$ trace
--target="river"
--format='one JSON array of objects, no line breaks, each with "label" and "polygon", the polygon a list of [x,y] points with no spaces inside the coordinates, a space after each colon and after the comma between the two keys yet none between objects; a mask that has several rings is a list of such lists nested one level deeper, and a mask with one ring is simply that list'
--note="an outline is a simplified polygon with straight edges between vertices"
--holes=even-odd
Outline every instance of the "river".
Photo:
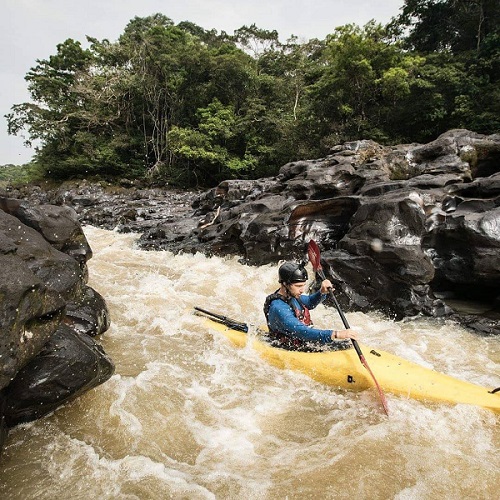
[{"label": "river", "polygon": [[[262,306],[265,296],[277,287],[277,266],[247,267],[234,258],[207,258],[201,255],[173,255],[167,252],[144,252],[135,247],[137,235],[117,233],[88,226],[84,229],[95,255],[89,262],[90,284],[107,299],[113,325],[99,340],[116,364],[116,373],[109,381],[43,419],[11,429],[0,462],[0,498],[7,499],[260,499],[490,499],[497,498],[500,473],[498,415],[477,407],[428,404],[389,395],[390,417],[384,416],[375,392],[353,393],[326,387],[298,373],[275,368],[260,360],[252,348],[236,349],[220,333],[208,331],[201,318],[193,314],[193,306],[200,306],[259,326],[263,321]],[[349,313],[346,317],[365,343],[454,376],[488,387],[500,387],[500,339],[479,337],[453,324],[428,319],[394,322],[376,314]],[[313,313],[316,326],[341,326],[335,310],[320,305]]]}]

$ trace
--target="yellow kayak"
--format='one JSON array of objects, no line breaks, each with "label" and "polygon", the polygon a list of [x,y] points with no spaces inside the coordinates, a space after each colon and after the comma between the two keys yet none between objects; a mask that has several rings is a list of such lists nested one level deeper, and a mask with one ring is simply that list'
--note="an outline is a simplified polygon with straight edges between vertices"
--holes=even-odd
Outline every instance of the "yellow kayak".
[{"label": "yellow kayak", "polygon": [[[454,404],[466,404],[478,406],[500,413],[500,393],[435,371],[386,352],[360,344],[364,357],[383,391],[408,398],[424,401]],[[208,328],[223,333],[236,347],[245,347],[249,341],[253,349],[265,360],[278,368],[298,371],[321,383],[355,391],[361,391],[376,387],[368,371],[362,365],[356,351],[352,348],[336,351],[306,352],[292,351],[274,347],[257,337],[249,336],[244,332],[227,326],[219,321],[206,318]]]}]

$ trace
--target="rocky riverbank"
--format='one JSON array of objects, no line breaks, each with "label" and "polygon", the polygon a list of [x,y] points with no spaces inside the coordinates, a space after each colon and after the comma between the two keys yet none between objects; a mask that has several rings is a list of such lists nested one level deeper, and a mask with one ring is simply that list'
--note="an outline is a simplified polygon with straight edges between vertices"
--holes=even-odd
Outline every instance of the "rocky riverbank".
[{"label": "rocky riverbank", "polygon": [[500,135],[485,136],[465,130],[451,130],[427,145],[414,144],[386,147],[371,141],[358,141],[336,146],[326,158],[295,162],[283,166],[276,177],[251,180],[226,181],[211,190],[199,192],[140,186],[125,182],[120,186],[82,182],[65,184],[49,189],[39,186],[9,193],[13,196],[39,202],[71,206],[77,213],[81,223],[140,234],[138,245],[145,249],[204,253],[208,255],[239,255],[244,262],[255,265],[291,258],[304,259],[306,243],[311,237],[320,243],[326,271],[336,285],[341,306],[349,310],[379,310],[396,319],[408,318],[420,314],[436,317],[453,317],[462,324],[482,334],[498,334],[500,314]]},{"label": "rocky riverbank", "polygon": [[174,223],[192,214],[192,205],[199,193],[195,191],[184,191],[167,188],[145,186],[140,183],[124,180],[119,184],[113,184],[103,181],[69,181],[58,184],[48,182],[18,187],[8,187],[0,190],[0,195],[25,200],[35,205],[48,204],[71,207],[77,213],[79,222],[83,225],[89,225],[122,232],[131,232],[142,233],[162,223]]}]

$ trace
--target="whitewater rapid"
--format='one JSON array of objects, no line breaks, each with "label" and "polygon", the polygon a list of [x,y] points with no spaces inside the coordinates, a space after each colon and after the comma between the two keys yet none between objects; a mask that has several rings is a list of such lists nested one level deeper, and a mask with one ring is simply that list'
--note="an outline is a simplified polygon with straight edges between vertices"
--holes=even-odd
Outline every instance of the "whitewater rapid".
[{"label": "whitewater rapid", "polygon": [[[0,462],[0,499],[153,499],[164,498],[207,499],[302,499],[306,498],[373,499],[497,498],[500,475],[498,416],[487,410],[463,405],[453,406],[428,404],[388,395],[391,414],[386,418],[375,395],[369,391],[357,394],[326,387],[296,372],[280,370],[263,362],[251,348],[236,349],[221,335],[208,331],[203,321],[192,312],[195,305],[247,322],[254,328],[264,322],[262,307],[265,297],[277,288],[277,266],[248,267],[236,259],[141,251],[134,245],[138,235],[117,233],[88,226],[84,229],[95,256],[89,261],[90,285],[105,297],[111,314],[112,326],[99,340],[116,365],[116,373],[109,381],[43,419],[11,429]],[[396,323],[376,314],[348,313],[349,324],[359,332],[362,342],[468,381],[490,387],[500,387],[500,339],[479,337],[452,323],[423,319]],[[316,325],[325,327],[342,326],[335,310],[320,305],[312,314]]]}]

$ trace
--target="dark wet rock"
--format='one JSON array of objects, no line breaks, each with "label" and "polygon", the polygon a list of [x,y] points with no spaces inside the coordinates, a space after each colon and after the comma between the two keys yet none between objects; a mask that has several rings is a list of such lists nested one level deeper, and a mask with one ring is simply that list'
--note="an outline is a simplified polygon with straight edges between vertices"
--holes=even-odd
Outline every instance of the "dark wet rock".
[{"label": "dark wet rock", "polygon": [[87,285],[88,272],[86,264],[92,253],[74,210],[67,206],[33,205],[24,200],[0,197],[0,379],[1,399],[5,404],[5,414],[9,425],[34,419],[51,411],[64,402],[99,384],[111,375],[113,368],[112,363],[90,337],[104,332],[109,326],[109,315],[104,299]]},{"label": "dark wet rock", "polygon": [[8,429],[5,416],[6,400],[5,396],[1,390],[0,393],[0,458],[2,451],[8,433]]},{"label": "dark wet rock", "polygon": [[436,289],[461,289],[463,294],[477,297],[483,294],[497,296],[500,279],[500,268],[499,264],[500,248],[500,198],[492,200],[465,200],[457,204],[456,209],[448,211],[439,224],[434,225],[425,236],[422,244],[427,253],[431,258],[436,272],[434,283]]},{"label": "dark wet rock", "polygon": [[362,176],[356,174],[350,160],[340,159],[330,157],[318,163],[303,161],[289,164],[282,168],[278,177],[279,181],[286,184],[287,194],[297,200],[312,200],[329,198],[354,194],[362,188],[366,181]]},{"label": "dark wet rock", "polygon": [[35,206],[25,201],[14,199],[4,198],[0,198],[0,207],[4,212],[14,216],[27,226],[33,228],[45,238],[53,247],[62,252],[67,254],[78,262],[84,265],[92,255],[91,249],[85,237],[75,210],[68,206],[58,207],[51,205],[43,205]]},{"label": "dark wet rock", "polygon": [[17,188],[9,188],[2,194],[9,197],[27,200],[33,205],[42,205],[46,204],[69,207],[77,214],[78,220],[81,225],[91,225],[121,232],[133,232],[142,233],[154,227],[163,222],[174,222],[192,213],[192,205],[199,192],[183,191],[167,188],[136,186],[130,183],[122,183],[125,185],[112,185],[106,182],[95,182],[83,181],[69,181],[59,185],[26,186]]},{"label": "dark wet rock", "polygon": [[20,423],[34,420],[48,414],[61,405],[73,399],[109,379],[115,369],[112,362],[99,345],[87,335],[78,333],[66,325],[60,325],[38,355],[19,371],[14,379],[5,390],[6,402],[5,417],[7,425],[11,427]]},{"label": "dark wet rock", "polygon": [[[343,236],[338,239],[338,248],[342,250],[356,262],[355,272],[366,277],[367,281],[363,286],[359,285],[357,289],[363,289],[363,294],[368,303],[375,304],[383,301],[378,308],[398,317],[412,315],[427,311],[433,307],[419,291],[419,288],[429,283],[434,278],[434,269],[430,259],[421,247],[421,239],[425,229],[425,215],[420,199],[412,192],[401,191],[397,193],[389,193],[375,199],[370,199],[357,210],[350,220],[350,225]],[[351,272],[341,278],[351,289],[354,278]],[[380,290],[385,292],[380,298]]]},{"label": "dark wet rock", "polygon": [[63,315],[65,304],[64,296],[78,293],[80,270],[78,263],[65,254],[56,250],[36,231],[23,225],[14,217],[0,211],[0,317],[2,329],[0,347],[0,388],[5,387],[21,367],[42,348],[58,325]]},{"label": "dark wet rock", "polygon": [[471,330],[481,336],[496,336],[500,335],[500,314],[497,307],[496,311],[491,310],[486,313],[486,315],[455,313],[451,315],[451,319],[466,328]]},{"label": "dark wet rock", "polygon": [[108,309],[105,300],[97,291],[90,287],[86,286],[83,296],[78,302],[67,302],[63,322],[68,325],[76,332],[94,337],[103,333],[108,330],[111,322]]},{"label": "dark wet rock", "polygon": [[58,250],[53,246],[37,231],[23,224],[15,217],[0,210],[0,232],[4,245],[10,245],[6,250],[7,255],[14,255],[22,260],[30,271],[44,284],[61,295],[64,299],[68,300],[72,297],[82,293],[82,282],[84,278],[84,273],[78,261],[67,254]]},{"label": "dark wet rock", "polygon": [[[500,197],[500,172],[496,172],[490,176],[477,178],[466,184],[451,184],[445,191],[448,195],[462,197],[486,199],[491,199]],[[497,164],[500,165],[500,158]]]}]

